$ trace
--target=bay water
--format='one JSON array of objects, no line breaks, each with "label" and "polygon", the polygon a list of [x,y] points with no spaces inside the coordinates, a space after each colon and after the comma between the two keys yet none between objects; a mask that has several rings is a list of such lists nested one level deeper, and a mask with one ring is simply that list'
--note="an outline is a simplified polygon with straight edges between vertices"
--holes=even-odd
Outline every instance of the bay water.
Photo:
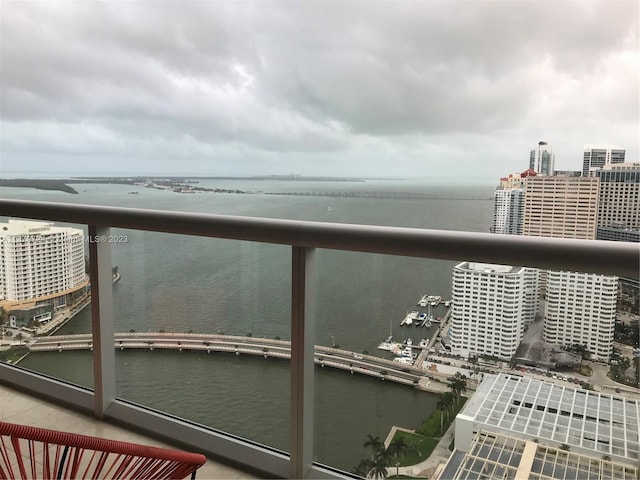
[{"label": "bay water", "polygon": [[[121,242],[111,244],[113,262],[122,278],[114,287],[114,307],[117,331],[216,333],[290,339],[290,247],[117,229],[111,229]],[[207,193],[183,194],[131,185],[73,184],[79,195],[3,187],[2,196],[6,198],[329,222],[488,232],[492,216],[492,185],[445,185],[415,180],[368,180],[363,182],[301,181],[233,179],[202,179],[194,186],[239,190],[252,193]],[[289,441],[289,373],[287,361],[246,356],[156,350],[152,351],[117,351],[117,396],[285,451]],[[425,293],[450,297],[452,262],[328,250],[317,251],[318,282],[315,344],[386,356],[375,347],[392,332],[395,339],[428,337],[433,329],[400,326],[400,321]],[[367,434],[385,437],[392,425],[414,429],[433,411],[439,396],[377,379],[317,367],[315,381],[315,460],[350,471],[366,454],[362,446]],[[92,385],[91,352],[87,352],[31,353],[20,366],[88,387]],[[89,333],[90,315],[88,308],[67,324],[59,333]],[[357,192],[359,196],[281,195],[295,193],[316,193]],[[394,198],[378,198],[380,192],[397,192]],[[417,193],[430,198],[408,198]]]}]

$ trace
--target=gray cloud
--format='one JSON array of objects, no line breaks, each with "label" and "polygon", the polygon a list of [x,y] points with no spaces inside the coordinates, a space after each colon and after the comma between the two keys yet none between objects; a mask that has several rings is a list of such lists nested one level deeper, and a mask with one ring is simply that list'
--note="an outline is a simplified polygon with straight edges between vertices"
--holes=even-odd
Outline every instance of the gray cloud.
[{"label": "gray cloud", "polygon": [[139,172],[157,170],[190,173],[279,173],[399,175],[429,173],[429,166],[454,174],[463,170],[490,177],[526,168],[527,151],[542,137],[555,146],[560,166],[577,169],[583,143],[617,143],[626,147],[631,160],[638,160],[638,5],[636,1],[548,2],[524,1],[466,2],[99,2],[3,2],[1,15],[0,94],[2,171],[37,170],[48,153],[64,169],[65,159],[84,154],[102,159],[131,157],[129,167]]}]

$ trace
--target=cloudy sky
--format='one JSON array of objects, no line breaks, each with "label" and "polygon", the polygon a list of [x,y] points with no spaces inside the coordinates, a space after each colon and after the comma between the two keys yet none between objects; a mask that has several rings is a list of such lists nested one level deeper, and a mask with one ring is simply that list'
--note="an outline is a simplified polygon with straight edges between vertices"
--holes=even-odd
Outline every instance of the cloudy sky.
[{"label": "cloudy sky", "polygon": [[557,169],[580,170],[583,144],[615,144],[626,148],[628,160],[638,161],[639,97],[639,1],[624,1],[427,1],[184,2],[180,1],[0,1],[0,177],[21,173],[227,175],[286,174],[346,176],[452,177],[460,175],[491,179],[528,168],[528,151],[544,139],[555,149]]}]

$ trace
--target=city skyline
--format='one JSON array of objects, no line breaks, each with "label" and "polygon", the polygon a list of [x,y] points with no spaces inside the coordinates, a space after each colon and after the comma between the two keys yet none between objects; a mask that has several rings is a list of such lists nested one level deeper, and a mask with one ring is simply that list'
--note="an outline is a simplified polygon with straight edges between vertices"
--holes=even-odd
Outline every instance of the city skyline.
[{"label": "city skyline", "polygon": [[373,177],[454,178],[461,173],[481,179],[498,179],[504,172],[526,170],[530,148],[541,140],[553,145],[557,170],[580,170],[584,143],[616,144],[626,149],[628,162],[638,159],[638,6],[636,2],[431,2],[418,3],[334,4],[307,2],[295,5],[280,3],[163,2],[152,9],[142,3],[131,3],[5,2],[0,20],[2,45],[0,175],[46,172],[81,175],[305,175]]}]

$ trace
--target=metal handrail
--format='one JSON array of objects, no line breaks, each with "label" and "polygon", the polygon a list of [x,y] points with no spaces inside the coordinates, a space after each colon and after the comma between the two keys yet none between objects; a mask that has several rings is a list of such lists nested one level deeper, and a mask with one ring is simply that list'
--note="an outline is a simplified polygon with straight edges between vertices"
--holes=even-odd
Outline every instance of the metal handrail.
[{"label": "metal handrail", "polygon": [[92,393],[6,365],[0,365],[0,379],[29,390],[64,399],[70,404],[93,411],[97,418],[109,417],[199,448],[279,477],[302,478],[341,478],[341,473],[313,463],[313,390],[315,269],[315,249],[320,248],[448,260],[464,260],[616,275],[629,278],[638,278],[640,251],[635,243],[532,237],[394,227],[328,223],[179,212],[13,200],[0,200],[0,215],[13,217],[87,225],[90,236],[109,234],[111,227],[137,230],[287,245],[292,247],[291,268],[291,394],[290,414],[291,430],[289,455],[196,425],[116,399],[111,258],[111,246],[107,243],[89,242],[91,264],[94,389]]},{"label": "metal handrail", "polygon": [[639,278],[640,250],[636,243],[521,236],[397,227],[360,225],[262,218],[143,209],[15,200],[0,200],[0,215],[99,226],[259,242],[313,248],[321,248],[449,260],[461,260],[607,274],[631,278]]}]

